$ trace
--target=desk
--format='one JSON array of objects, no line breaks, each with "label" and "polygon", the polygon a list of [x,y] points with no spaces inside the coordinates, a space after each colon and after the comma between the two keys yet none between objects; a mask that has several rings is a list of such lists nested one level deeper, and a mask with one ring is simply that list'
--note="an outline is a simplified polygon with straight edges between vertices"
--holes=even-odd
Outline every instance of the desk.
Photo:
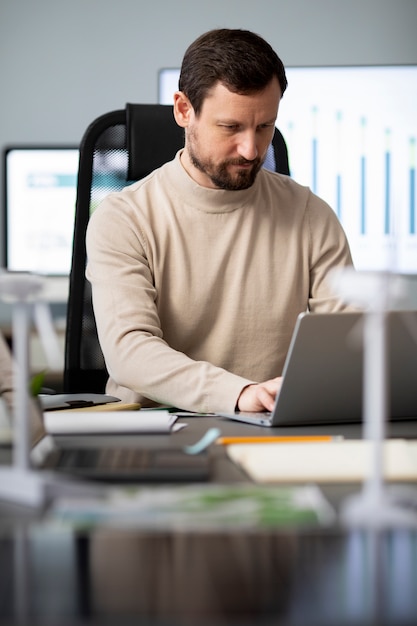
[{"label": "desk", "polygon": [[[97,524],[82,530],[53,524],[20,509],[2,507],[0,530],[0,620],[9,623],[50,623],[78,625],[99,624],[171,626],[277,626],[412,625],[417,623],[417,532],[398,529],[377,534],[356,530],[348,531],[336,526],[330,529],[301,529],[289,528],[243,531],[184,532],[180,527],[160,531],[104,527]],[[148,444],[187,444],[195,442],[208,427],[216,425],[224,435],[266,434],[264,429],[220,419],[194,418],[186,429],[174,435],[147,438]],[[229,463],[222,445],[213,448],[214,464],[213,480],[232,482],[246,480],[240,471]],[[326,433],[357,437],[362,429],[359,425],[274,429],[274,433]],[[416,437],[417,424],[403,422],[389,426],[390,436]],[[336,504],[347,493],[357,489],[359,485],[326,486],[326,495]],[[124,442],[134,446],[139,440],[131,437]],[[14,609],[13,596],[18,606]]]}]

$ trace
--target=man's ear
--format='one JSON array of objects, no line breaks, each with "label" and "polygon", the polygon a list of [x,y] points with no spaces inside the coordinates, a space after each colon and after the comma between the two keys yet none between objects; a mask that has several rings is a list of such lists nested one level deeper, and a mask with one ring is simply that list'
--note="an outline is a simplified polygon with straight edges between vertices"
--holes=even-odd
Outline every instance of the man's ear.
[{"label": "man's ear", "polygon": [[174,95],[174,100],[173,109],[174,115],[176,122],[180,127],[185,128],[189,125],[191,117],[193,114],[193,108],[187,96],[181,91],[177,91]]}]

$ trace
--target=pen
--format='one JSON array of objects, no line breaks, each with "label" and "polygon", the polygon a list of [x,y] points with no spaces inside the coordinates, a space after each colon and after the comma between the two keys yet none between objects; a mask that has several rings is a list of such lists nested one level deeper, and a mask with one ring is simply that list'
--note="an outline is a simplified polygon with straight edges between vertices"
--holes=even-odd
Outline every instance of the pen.
[{"label": "pen", "polygon": [[303,435],[299,436],[253,436],[219,437],[215,442],[220,445],[225,445],[243,443],[278,443],[313,442],[328,442],[340,440],[344,438],[339,436],[319,435],[306,436]]}]

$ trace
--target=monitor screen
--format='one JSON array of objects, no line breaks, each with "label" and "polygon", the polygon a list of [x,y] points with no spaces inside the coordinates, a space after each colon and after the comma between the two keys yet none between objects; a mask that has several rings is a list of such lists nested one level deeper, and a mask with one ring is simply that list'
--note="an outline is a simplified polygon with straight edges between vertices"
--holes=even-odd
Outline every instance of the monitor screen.
[{"label": "monitor screen", "polygon": [[70,273],[76,196],[79,150],[75,147],[16,147],[7,147],[4,152],[4,175],[5,195],[3,232],[4,240],[3,266],[13,271],[28,271],[49,276],[66,276]]},{"label": "monitor screen", "polygon": [[[348,236],[355,265],[360,270],[388,270],[417,274],[416,154],[417,118],[415,111],[417,99],[417,65],[361,66],[287,67],[288,88],[281,100],[277,123],[287,143],[292,177],[327,201],[337,214]],[[168,68],[159,71],[159,102],[172,105],[172,94],[178,87],[179,69]]]}]

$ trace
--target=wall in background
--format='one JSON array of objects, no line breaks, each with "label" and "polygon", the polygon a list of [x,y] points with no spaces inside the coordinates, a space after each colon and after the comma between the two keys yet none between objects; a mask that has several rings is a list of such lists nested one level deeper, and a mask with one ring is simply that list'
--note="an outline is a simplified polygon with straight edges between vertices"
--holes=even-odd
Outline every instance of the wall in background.
[{"label": "wall in background", "polygon": [[226,0],[167,2],[163,0],[35,0],[0,0],[0,146],[12,142],[78,142],[87,124],[96,116],[113,108],[122,108],[127,101],[157,102],[157,74],[160,67],[179,66],[186,47],[198,35],[212,27],[243,27],[256,31],[268,40],[287,65],[330,64],[417,63],[417,0]]},{"label": "wall in background", "polygon": [[271,43],[286,65],[329,64],[417,63],[417,0],[225,0],[167,2],[163,0],[64,0],[0,0],[0,149],[11,143],[78,143],[86,127],[92,119],[108,110],[122,108],[127,101],[157,102],[157,72],[161,67],[179,66],[186,46],[202,32],[215,27],[242,27],[256,31]]}]

